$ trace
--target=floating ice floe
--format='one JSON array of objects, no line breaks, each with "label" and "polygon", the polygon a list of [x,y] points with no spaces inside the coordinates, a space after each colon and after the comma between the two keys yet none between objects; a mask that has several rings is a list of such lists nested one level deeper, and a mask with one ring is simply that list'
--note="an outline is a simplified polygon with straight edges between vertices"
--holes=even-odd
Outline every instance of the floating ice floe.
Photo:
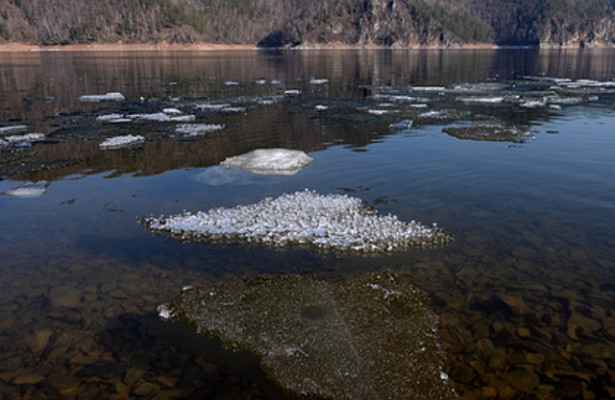
[{"label": "floating ice floe", "polygon": [[179,115],[183,114],[183,112],[176,108],[172,107],[170,108],[165,108],[163,109],[163,113],[171,115]]},{"label": "floating ice floe", "polygon": [[501,103],[504,101],[504,97],[498,96],[494,96],[490,97],[458,97],[457,100],[464,103],[469,104],[496,104]]},{"label": "floating ice floe", "polygon": [[176,126],[175,131],[177,133],[192,137],[193,136],[197,136],[204,135],[208,133],[224,129],[226,125],[222,124],[181,124]]},{"label": "floating ice floe", "polygon": [[194,109],[200,111],[219,111],[224,108],[228,107],[232,107],[230,103],[202,103],[194,106]]},{"label": "floating ice floe", "polygon": [[160,318],[183,321],[195,327],[198,334],[217,337],[226,347],[248,351],[258,356],[263,369],[271,379],[287,390],[306,398],[346,400],[405,400],[410,399],[451,400],[460,398],[450,386],[444,368],[446,357],[441,345],[438,316],[430,309],[428,296],[411,282],[408,276],[385,269],[360,274],[346,279],[324,279],[307,274],[297,275],[287,274],[232,278],[214,285],[183,289],[165,304],[157,308]]},{"label": "floating ice floe", "polygon": [[206,212],[188,213],[166,217],[153,217],[141,219],[145,226],[151,230],[167,232],[182,240],[225,241],[235,241],[281,247],[289,245],[308,246],[323,250],[344,253],[369,254],[389,252],[416,247],[442,246],[451,240],[451,236],[436,226],[428,227],[414,221],[404,222],[392,215],[380,215],[375,211],[365,206],[359,198],[333,194],[322,195],[306,190],[280,196],[274,199],[267,198],[255,204],[238,206],[231,208],[215,208]]},{"label": "floating ice floe", "polygon": [[13,125],[15,126],[10,126],[0,127],[0,135],[3,135],[17,133],[27,132],[28,128],[27,125]]},{"label": "floating ice floe", "polygon": [[399,110],[381,109],[368,109],[367,111],[369,114],[381,116],[382,115],[399,112],[397,111]]},{"label": "floating ice floe", "polygon": [[34,198],[42,196],[46,191],[49,184],[46,180],[34,183],[27,183],[23,185],[10,189],[1,193],[5,195],[22,198]]},{"label": "floating ice floe", "polygon": [[106,139],[99,145],[100,149],[116,149],[128,147],[133,147],[142,144],[145,140],[144,136],[138,135],[125,135],[123,136],[119,136],[113,137]]},{"label": "floating ice floe", "polygon": [[111,92],[109,93],[103,94],[83,95],[79,97],[79,100],[83,102],[113,102],[124,101],[124,97],[121,93],[117,92]]},{"label": "floating ice floe", "polygon": [[329,107],[325,105],[318,104],[315,106],[315,110],[318,111],[324,111],[328,110]]},{"label": "floating ice floe", "polygon": [[310,80],[310,84],[319,85],[325,84],[329,82],[329,80],[327,79],[322,78],[322,79],[315,78],[311,78]]},{"label": "floating ice floe", "polygon": [[247,153],[237,156],[230,157],[224,160],[220,165],[233,169],[241,169],[248,172],[266,175],[294,175],[302,169],[311,164],[314,160],[303,151],[277,148],[271,149],[257,149]]},{"label": "floating ice floe", "polygon": [[45,135],[41,133],[29,133],[24,135],[13,135],[7,136],[0,138],[0,147],[4,147],[14,145],[18,145],[22,144],[28,146],[33,142],[45,139]]},{"label": "floating ice floe", "polygon": [[238,86],[239,84],[239,82],[235,81],[227,81],[223,84],[225,84],[225,86]]},{"label": "floating ice floe", "polygon": [[96,120],[100,122],[111,123],[120,123],[131,122],[146,121],[169,122],[192,122],[197,118],[193,115],[179,115],[183,112],[175,108],[165,108],[164,112],[148,113],[127,114],[127,115],[115,113],[102,115],[97,117]]},{"label": "floating ice floe", "polygon": [[406,119],[395,123],[393,123],[389,125],[390,128],[396,130],[405,130],[411,128],[413,124],[413,120]]},{"label": "floating ice floe", "polygon": [[297,96],[301,94],[301,91],[297,89],[291,89],[289,90],[285,90],[284,94],[291,97],[293,96]]}]

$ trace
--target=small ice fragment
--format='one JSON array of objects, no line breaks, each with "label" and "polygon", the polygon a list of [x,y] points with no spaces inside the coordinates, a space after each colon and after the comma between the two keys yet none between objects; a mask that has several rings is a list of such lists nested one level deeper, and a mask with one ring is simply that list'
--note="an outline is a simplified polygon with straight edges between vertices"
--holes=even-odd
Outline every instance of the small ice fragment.
[{"label": "small ice fragment", "polygon": [[228,103],[204,103],[202,104],[197,104],[194,108],[195,110],[202,111],[218,111],[224,108],[229,107],[232,105]]},{"label": "small ice fragment", "polygon": [[226,81],[224,84],[227,86],[235,86],[239,85],[239,82],[235,81]]},{"label": "small ice fragment", "polygon": [[274,79],[270,82],[272,86],[273,85],[277,85],[281,84],[281,81],[276,79]]},{"label": "small ice fragment", "polygon": [[123,114],[115,113],[111,113],[113,114],[107,114],[98,116],[96,119],[97,121],[106,122],[115,122],[118,120],[122,120],[129,121],[128,119],[124,119],[124,118]]},{"label": "small ice fragment", "polygon": [[182,111],[176,108],[164,108],[163,111],[165,114],[178,115],[182,114]]},{"label": "small ice fragment", "polygon": [[104,102],[123,101],[125,98],[121,93],[117,92],[110,92],[105,94],[83,95],[79,97],[79,100],[83,102]]},{"label": "small ice fragment", "polygon": [[254,82],[259,85],[263,85],[267,83],[266,79],[259,79]]},{"label": "small ice fragment", "polygon": [[390,128],[396,130],[405,130],[411,128],[413,124],[413,120],[406,119],[395,123],[393,123],[389,125]]},{"label": "small ice fragment", "polygon": [[0,127],[0,135],[10,134],[15,133],[19,133],[26,132],[28,129],[27,125],[16,125],[12,126]]},{"label": "small ice fragment", "polygon": [[202,135],[219,130],[225,129],[225,124],[181,124],[176,126],[175,132],[178,133],[183,134],[187,136],[198,136]]},{"label": "small ice fragment", "polygon": [[14,135],[3,137],[3,140],[9,143],[13,143],[30,142],[36,141],[44,139],[45,135],[41,133],[27,133],[29,134],[21,135]]},{"label": "small ice fragment", "polygon": [[34,198],[39,197],[45,193],[49,183],[45,181],[40,181],[35,183],[27,183],[9,190],[2,192],[2,194],[21,198]]},{"label": "small ice fragment", "polygon": [[324,111],[328,110],[329,107],[325,105],[321,105],[319,104],[315,106],[315,109],[318,111]]},{"label": "small ice fragment", "polygon": [[314,78],[313,77],[310,79],[310,83],[316,85],[321,85],[329,82],[329,80],[324,78],[320,79]]},{"label": "small ice fragment", "polygon": [[143,136],[137,135],[127,135],[123,136],[118,136],[109,138],[105,140],[99,145],[100,149],[117,149],[125,147],[130,147],[138,145],[143,143],[145,139]]},{"label": "small ice fragment", "polygon": [[379,116],[391,113],[397,112],[397,110],[388,110],[374,109],[370,109],[369,108],[368,113]]},{"label": "small ice fragment", "polygon": [[164,304],[160,305],[157,308],[158,313],[161,319],[167,320],[171,318],[172,316],[172,310],[171,310]]},{"label": "small ice fragment", "polygon": [[311,164],[314,160],[303,151],[278,148],[272,149],[257,149],[245,154],[228,158],[223,161],[220,165],[233,169],[241,169],[248,172],[267,175],[294,175],[305,167]]},{"label": "small ice fragment", "polygon": [[297,89],[289,89],[291,90],[287,90],[284,92],[286,96],[297,96],[301,94],[301,91]]}]

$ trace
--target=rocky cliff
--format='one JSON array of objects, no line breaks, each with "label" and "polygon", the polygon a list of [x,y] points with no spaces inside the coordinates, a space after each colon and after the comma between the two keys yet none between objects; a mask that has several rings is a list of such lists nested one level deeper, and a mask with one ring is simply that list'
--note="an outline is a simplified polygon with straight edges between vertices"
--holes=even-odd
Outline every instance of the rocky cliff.
[{"label": "rocky cliff", "polygon": [[577,46],[615,46],[615,0],[455,0],[125,0],[0,0],[0,42],[18,42],[46,45],[84,43],[149,43],[156,42],[185,43],[202,42],[236,44],[252,44],[270,47],[348,45],[361,46],[412,47],[424,46],[447,47],[479,43],[506,45]]}]

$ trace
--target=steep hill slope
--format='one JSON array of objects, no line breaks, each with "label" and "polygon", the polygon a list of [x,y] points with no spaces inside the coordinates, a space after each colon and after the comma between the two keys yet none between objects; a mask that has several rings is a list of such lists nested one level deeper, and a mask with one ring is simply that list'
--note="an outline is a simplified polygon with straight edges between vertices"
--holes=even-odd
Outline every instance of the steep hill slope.
[{"label": "steep hill slope", "polygon": [[363,46],[372,45],[395,47],[422,46],[446,47],[474,43],[491,43],[503,45],[586,46],[615,46],[615,0],[398,0],[0,0],[0,42],[18,42],[39,44],[102,43],[203,42],[237,44],[257,44],[265,46],[325,45],[335,43]]}]

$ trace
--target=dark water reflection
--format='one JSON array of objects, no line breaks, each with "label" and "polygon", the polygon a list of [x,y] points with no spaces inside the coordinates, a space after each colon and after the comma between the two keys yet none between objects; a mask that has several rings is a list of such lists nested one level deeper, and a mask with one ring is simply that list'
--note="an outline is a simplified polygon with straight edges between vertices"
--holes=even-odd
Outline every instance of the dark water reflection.
[{"label": "dark water reflection", "polygon": [[[409,272],[431,297],[434,309],[440,314],[443,340],[450,362],[446,370],[464,398],[607,398],[615,396],[615,303],[615,181],[613,88],[605,86],[589,93],[566,91],[566,97],[583,96],[581,103],[531,108],[512,104],[465,104],[453,96],[426,93],[425,108],[397,104],[384,106],[372,96],[381,93],[409,94],[410,85],[449,86],[459,83],[506,81],[539,76],[610,81],[615,77],[615,54],[611,51],[384,51],[53,53],[0,53],[0,126],[27,124],[30,131],[46,133],[46,140],[27,148],[3,150],[1,192],[25,182],[45,180],[49,183],[43,196],[27,199],[0,195],[0,398],[135,398],[274,398],[288,396],[265,381],[254,360],[224,352],[217,343],[196,341],[185,328],[159,322],[154,309],[185,285],[199,285],[235,276],[274,273],[351,274],[380,267]],[[135,223],[136,217],[250,203],[307,187],[322,193],[350,193],[383,213],[394,213],[404,220],[434,221],[455,235],[455,241],[443,249],[422,249],[371,258],[344,258],[316,255],[305,251],[184,244],[151,234]],[[153,112],[176,106],[191,114],[196,103],[215,100],[248,106],[245,114],[197,113],[197,122],[226,124],[225,130],[195,138],[178,138],[171,122],[103,124],[95,117],[109,113]],[[262,147],[284,147],[308,151],[316,162],[293,177],[258,176],[216,167],[224,158]],[[482,142],[452,138],[441,131],[446,122],[420,121],[419,112],[444,109],[459,112],[462,127],[479,114],[529,129],[534,139],[516,142]],[[98,145],[104,137],[131,133],[148,138],[141,148],[102,152]],[[79,95],[120,91],[127,97],[124,103],[80,103]],[[513,93],[539,100],[555,89],[530,87]],[[387,127],[404,116],[415,119],[413,129],[397,132]],[[396,114],[369,113],[387,107],[401,110]],[[328,85],[309,84],[310,77],[329,79]],[[302,89],[300,97],[283,96],[288,89]],[[260,106],[258,99],[275,99],[274,105]],[[330,107],[326,112],[314,111],[319,103]],[[37,168],[18,169],[24,163]]]}]

